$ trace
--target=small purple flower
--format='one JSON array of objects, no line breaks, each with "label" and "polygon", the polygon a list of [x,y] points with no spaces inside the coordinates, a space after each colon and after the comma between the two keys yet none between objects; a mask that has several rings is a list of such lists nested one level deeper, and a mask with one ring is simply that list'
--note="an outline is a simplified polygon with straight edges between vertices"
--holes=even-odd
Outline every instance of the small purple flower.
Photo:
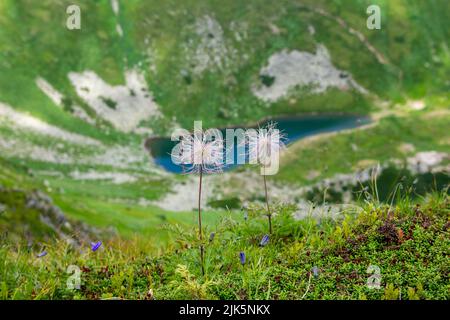
[{"label": "small purple flower", "polygon": [[260,243],[260,246],[263,247],[267,245],[269,241],[269,237],[268,235],[264,235]]},{"label": "small purple flower", "polygon": [[43,250],[45,251],[43,251],[36,256],[39,258],[43,257],[47,255],[47,251]]},{"label": "small purple flower", "polygon": [[315,265],[312,269],[313,274],[316,279],[319,275],[319,268],[316,266]]},{"label": "small purple flower", "polygon": [[100,241],[96,242],[91,242],[91,250],[94,252],[98,250],[102,244],[102,242]]},{"label": "small purple flower", "polygon": [[246,257],[244,252],[240,252],[239,255],[241,264],[244,265],[246,261]]},{"label": "small purple flower", "polygon": [[209,240],[211,242],[214,240],[215,234],[213,231],[210,235]]}]

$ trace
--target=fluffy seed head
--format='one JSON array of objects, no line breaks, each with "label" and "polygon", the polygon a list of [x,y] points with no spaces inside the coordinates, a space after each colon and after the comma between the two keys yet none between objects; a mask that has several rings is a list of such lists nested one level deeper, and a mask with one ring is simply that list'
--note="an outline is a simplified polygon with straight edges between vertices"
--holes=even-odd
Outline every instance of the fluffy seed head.
[{"label": "fluffy seed head", "polygon": [[265,128],[260,128],[253,133],[248,135],[248,151],[250,162],[256,162],[263,166],[269,166],[272,159],[278,159],[279,154],[280,150],[285,147],[284,142],[286,138],[276,127],[276,123],[270,121]]},{"label": "fluffy seed head", "polygon": [[192,134],[186,134],[180,137],[179,149],[173,149],[171,154],[173,162],[183,166],[186,172],[195,173],[210,173],[221,172],[224,164],[224,156],[223,139],[220,131],[213,129],[205,132],[197,131]]}]

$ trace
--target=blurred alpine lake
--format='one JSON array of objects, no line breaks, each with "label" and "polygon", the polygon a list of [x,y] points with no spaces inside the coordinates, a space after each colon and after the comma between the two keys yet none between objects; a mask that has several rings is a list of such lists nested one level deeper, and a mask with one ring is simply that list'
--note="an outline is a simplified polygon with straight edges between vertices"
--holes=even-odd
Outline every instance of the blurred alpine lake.
[{"label": "blurred alpine lake", "polygon": [[[331,132],[354,128],[370,123],[370,118],[365,116],[345,115],[312,115],[310,116],[296,116],[273,119],[262,121],[259,125],[259,127],[264,128],[268,122],[276,122],[276,127],[286,137],[284,143],[288,145],[293,142],[306,137],[328,132]],[[177,173],[181,173],[183,170],[182,166],[173,163],[170,155],[174,146],[179,142],[173,141],[169,138],[160,137],[149,139],[146,144],[155,162],[169,172]],[[239,164],[232,164],[224,166],[224,171],[235,168]],[[234,158],[236,161],[237,155],[237,146],[235,138],[234,149]],[[224,137],[224,143],[226,143],[226,129],[221,129],[222,136]],[[230,152],[229,147],[224,144],[225,152]],[[259,128],[256,126],[250,126],[249,128]],[[192,128],[185,128],[189,130]]]}]

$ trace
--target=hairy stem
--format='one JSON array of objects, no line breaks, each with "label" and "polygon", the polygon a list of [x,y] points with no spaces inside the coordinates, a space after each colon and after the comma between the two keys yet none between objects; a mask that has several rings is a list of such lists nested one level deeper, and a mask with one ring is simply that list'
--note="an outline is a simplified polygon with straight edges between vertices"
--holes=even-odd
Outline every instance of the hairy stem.
[{"label": "hairy stem", "polygon": [[203,174],[201,166],[200,169],[199,182],[198,211],[198,221],[199,231],[200,247],[200,251],[201,265],[202,275],[206,274],[205,273],[204,266],[204,251],[203,242],[202,228],[201,207],[201,202],[202,182],[202,178]]},{"label": "hairy stem", "polygon": [[264,182],[265,193],[265,197],[267,208],[268,213],[269,227],[269,233],[272,234],[272,228],[271,217],[271,213],[268,199],[268,195],[266,179],[265,170],[265,166],[264,168],[263,176]]}]

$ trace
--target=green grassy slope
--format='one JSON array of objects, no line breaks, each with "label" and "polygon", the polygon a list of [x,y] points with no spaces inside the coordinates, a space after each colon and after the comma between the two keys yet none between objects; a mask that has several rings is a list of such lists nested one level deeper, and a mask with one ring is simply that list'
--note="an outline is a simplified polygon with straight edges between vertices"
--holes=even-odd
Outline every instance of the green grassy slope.
[{"label": "green grassy slope", "polygon": [[[201,275],[195,231],[179,234],[177,243],[157,256],[151,243],[113,241],[105,243],[101,250],[92,253],[86,246],[82,253],[73,250],[62,243],[49,246],[45,257],[37,258],[34,252],[25,252],[18,244],[0,248],[0,280],[0,298],[9,299],[209,299],[386,299],[390,300],[449,299],[448,258],[449,238],[448,234],[449,200],[447,194],[435,194],[429,196],[418,205],[405,198],[393,207],[368,201],[360,210],[348,210],[339,222],[323,220],[320,224],[312,218],[293,222],[289,207],[280,208],[280,214],[274,221],[274,233],[265,247],[258,245],[267,228],[266,217],[251,216],[248,221],[236,221],[228,217],[217,227],[208,230],[217,232],[213,241],[206,243],[205,276]],[[67,289],[66,282],[69,276],[65,271],[68,265],[77,265],[81,271],[80,275],[81,285],[79,290]],[[379,288],[369,288],[367,284],[373,271],[367,271],[370,265],[380,272]],[[245,264],[241,265],[239,257],[240,251],[246,254]]]},{"label": "green grassy slope", "polygon": [[[7,238],[13,238],[20,243],[26,240],[26,229],[31,227],[29,240],[35,243],[41,240],[51,243],[52,239],[58,238],[56,234],[39,221],[40,214],[35,210],[29,209],[26,205],[26,196],[37,189],[46,193],[68,218],[105,230],[112,228],[116,235],[125,239],[129,239],[135,237],[144,238],[156,247],[166,245],[170,238],[163,225],[176,223],[186,227],[195,224],[196,212],[169,212],[152,205],[139,205],[136,200],[143,195],[147,196],[151,192],[152,182],[148,182],[143,186],[136,185],[132,186],[123,185],[119,187],[112,184],[93,182],[77,183],[68,179],[50,179],[45,183],[29,175],[29,168],[0,158],[0,203],[3,209],[0,218],[0,227],[1,233],[9,233]],[[213,224],[220,220],[220,212],[212,210],[204,212],[204,222]],[[109,238],[110,234],[104,233],[105,240]],[[73,233],[78,233],[75,227]],[[150,187],[150,192],[146,187]]]},{"label": "green grassy slope", "polygon": [[[127,139],[117,133],[107,138],[99,131],[54,108],[49,100],[34,86],[34,79],[41,75],[71,99],[92,112],[76,95],[67,78],[69,71],[93,70],[113,85],[123,83],[123,70],[140,65],[159,105],[167,119],[177,118],[181,125],[189,127],[194,119],[203,119],[208,126],[234,124],[257,120],[267,115],[313,111],[350,111],[368,112],[368,101],[355,92],[330,92],[312,97],[306,92],[300,93],[299,99],[289,104],[286,100],[267,106],[251,94],[251,86],[258,81],[258,73],[272,54],[285,48],[314,52],[317,44],[322,43],[329,49],[333,63],[340,69],[349,71],[360,84],[383,99],[401,100],[407,97],[421,98],[426,95],[442,95],[449,90],[446,78],[450,65],[448,42],[447,13],[450,9],[447,1],[376,1],[382,8],[382,30],[376,31],[366,29],[366,7],[374,1],[305,1],[303,6],[293,1],[228,1],[224,3],[217,1],[122,1],[118,17],[113,14],[109,1],[81,1],[82,30],[70,31],[65,28],[65,9],[71,1],[4,1],[0,9],[3,13],[0,19],[0,51],[3,59],[0,65],[0,100],[68,129],[105,139]],[[224,42],[230,53],[225,68],[209,68],[199,76],[190,71],[195,66],[189,46],[198,45],[201,40],[195,33],[195,21],[206,16],[215,19],[222,29]],[[368,40],[387,60],[388,64],[381,64],[359,39],[339,24],[335,18],[342,18],[348,26],[362,33]],[[156,131],[164,132],[168,124],[164,120],[154,125]],[[125,36],[120,38],[115,29],[116,23],[120,23]],[[235,31],[246,35],[242,41],[235,40]],[[316,12],[319,7],[332,16],[322,16]],[[316,31],[314,36],[308,32],[308,25],[313,25]],[[271,33],[270,24],[277,26],[279,33]]]}]

